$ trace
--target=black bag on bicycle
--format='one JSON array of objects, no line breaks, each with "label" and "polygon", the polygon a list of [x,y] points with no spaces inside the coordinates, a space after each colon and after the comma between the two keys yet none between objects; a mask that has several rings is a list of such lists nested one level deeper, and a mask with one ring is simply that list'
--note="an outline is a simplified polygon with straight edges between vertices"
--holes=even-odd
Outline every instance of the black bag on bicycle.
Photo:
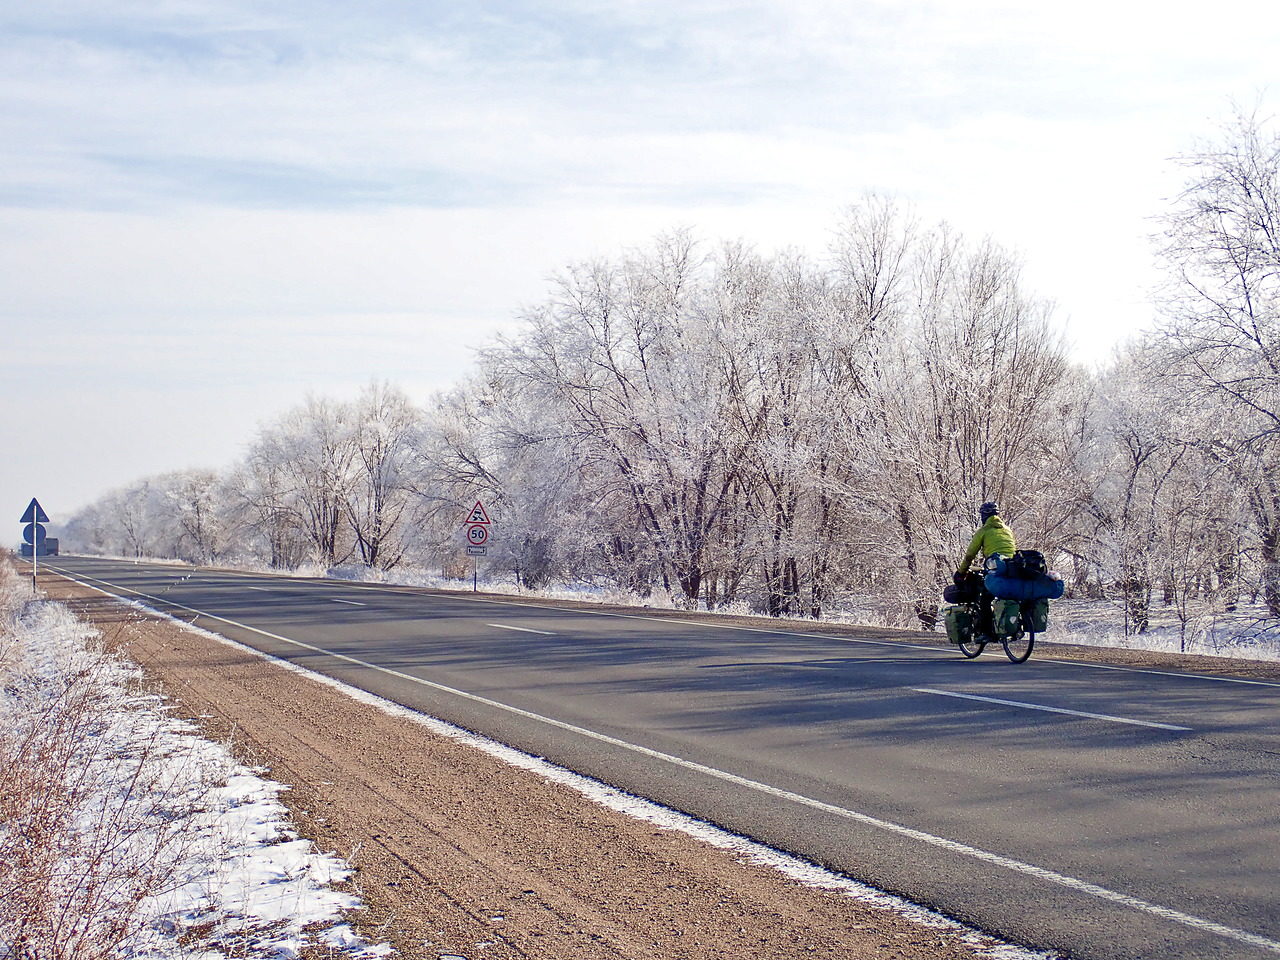
[{"label": "black bag on bicycle", "polygon": [[1003,575],[1018,579],[1033,579],[1045,573],[1047,569],[1045,558],[1040,551],[1032,550],[1018,550],[1005,563]]},{"label": "black bag on bicycle", "polygon": [[947,603],[954,604],[976,603],[980,600],[982,591],[981,578],[972,572],[961,575],[957,575],[954,583],[946,586],[943,591],[943,598]]}]

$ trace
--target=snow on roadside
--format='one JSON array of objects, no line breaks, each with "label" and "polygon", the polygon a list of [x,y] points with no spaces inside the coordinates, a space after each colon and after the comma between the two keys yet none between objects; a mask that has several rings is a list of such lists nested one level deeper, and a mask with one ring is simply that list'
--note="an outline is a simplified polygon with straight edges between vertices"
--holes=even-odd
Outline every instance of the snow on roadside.
[{"label": "snow on roadside", "polygon": [[930,909],[665,806],[614,787],[434,717],[423,714],[350,685],[276,657],[212,631],[206,630],[135,600],[125,599],[79,580],[75,581],[145,614],[164,619],[186,631],[198,634],[323,684],[394,717],[412,721],[438,735],[469,745],[513,766],[527,770],[547,781],[570,788],[590,801],[623,814],[693,838],[736,855],[742,861],[772,869],[803,885],[833,891],[875,908],[888,910],[919,925],[948,932],[973,948],[975,956],[995,960],[1055,960],[1060,955],[1032,950],[999,940]]},{"label": "snow on roadside", "polygon": [[332,885],[351,876],[347,864],[299,839],[278,796],[286,788],[235,762],[225,746],[200,738],[192,726],[169,715],[161,699],[142,690],[140,668],[103,650],[102,636],[59,603],[23,599],[11,566],[0,568],[0,956],[135,958],[154,960],[219,960],[225,956],[295,959],[307,945],[328,946],[333,957],[364,960],[389,955],[391,949],[363,942],[341,918],[360,901]]},{"label": "snow on roadside", "polygon": [[1049,631],[1044,637],[1048,641],[1088,646],[1275,662],[1280,661],[1280,624],[1259,605],[1243,605],[1235,613],[1213,612],[1189,619],[1184,627],[1169,608],[1153,604],[1150,612],[1151,624],[1145,632],[1126,634],[1121,625],[1124,617],[1122,605],[1116,601],[1064,599],[1052,602]]}]

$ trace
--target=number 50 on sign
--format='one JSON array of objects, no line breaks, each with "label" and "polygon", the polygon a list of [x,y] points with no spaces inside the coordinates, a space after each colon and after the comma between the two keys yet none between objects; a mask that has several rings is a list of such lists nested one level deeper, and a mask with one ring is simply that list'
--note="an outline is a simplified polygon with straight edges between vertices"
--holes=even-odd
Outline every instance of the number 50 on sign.
[{"label": "number 50 on sign", "polygon": [[489,535],[488,528],[482,525],[476,524],[468,527],[466,533],[467,540],[470,545],[477,546],[483,545],[487,542]]}]

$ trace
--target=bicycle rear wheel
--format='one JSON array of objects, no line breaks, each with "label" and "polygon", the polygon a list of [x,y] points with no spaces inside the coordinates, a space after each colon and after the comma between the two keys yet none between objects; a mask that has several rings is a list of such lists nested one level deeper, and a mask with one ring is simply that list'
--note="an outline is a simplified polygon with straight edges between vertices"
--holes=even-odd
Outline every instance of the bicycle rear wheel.
[{"label": "bicycle rear wheel", "polygon": [[975,658],[982,653],[986,645],[986,640],[978,640],[975,636],[958,642],[958,646],[963,656],[970,659]]},{"label": "bicycle rear wheel", "polygon": [[1007,657],[1014,663],[1023,663],[1030,657],[1034,644],[1035,638],[1035,631],[1019,631],[1017,634],[1000,638]]}]

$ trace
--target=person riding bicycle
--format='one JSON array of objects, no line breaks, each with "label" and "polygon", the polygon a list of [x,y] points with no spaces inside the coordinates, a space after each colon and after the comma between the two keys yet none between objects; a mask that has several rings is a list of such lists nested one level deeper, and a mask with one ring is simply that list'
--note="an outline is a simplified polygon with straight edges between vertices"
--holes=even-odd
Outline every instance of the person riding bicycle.
[{"label": "person riding bicycle", "polygon": [[980,552],[986,558],[996,554],[1008,559],[1016,552],[1016,540],[1013,532],[1000,517],[996,502],[984,502],[979,509],[979,516],[982,524],[972,538],[958,570],[957,575],[963,575],[968,572],[973,561]]},{"label": "person riding bicycle", "polygon": [[[972,538],[958,570],[953,579],[957,585],[964,583],[971,565],[980,552],[985,559],[995,555],[1008,559],[1016,552],[1016,540],[1013,532],[1000,518],[997,503],[985,502],[978,508],[981,525]],[[991,632],[993,596],[983,588],[979,593],[978,601],[982,614],[983,632]]]}]

